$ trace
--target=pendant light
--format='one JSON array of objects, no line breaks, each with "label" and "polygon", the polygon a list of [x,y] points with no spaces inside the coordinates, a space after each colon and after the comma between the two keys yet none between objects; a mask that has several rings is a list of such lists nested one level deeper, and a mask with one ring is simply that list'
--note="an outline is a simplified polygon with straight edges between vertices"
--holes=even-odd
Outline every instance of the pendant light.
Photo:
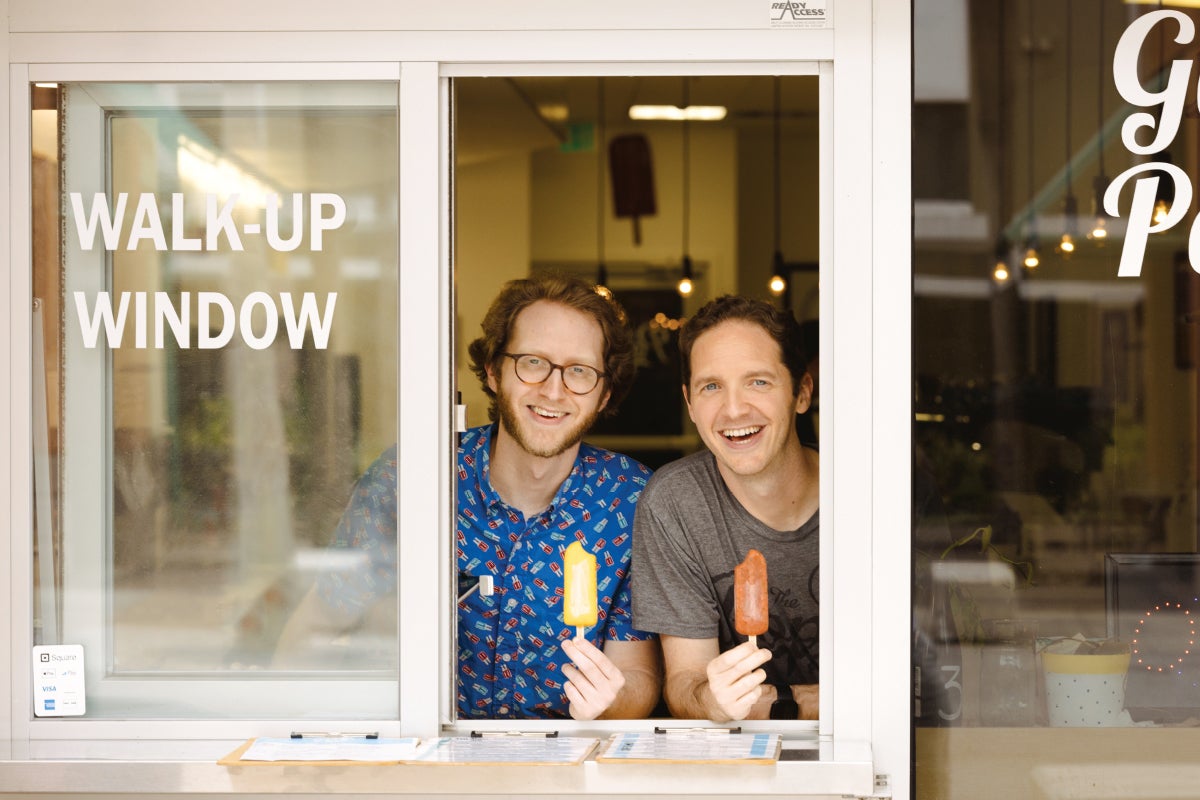
[{"label": "pendant light", "polygon": [[[691,295],[694,289],[694,277],[691,258],[689,252],[690,158],[690,121],[685,114],[682,124],[682,160],[681,164],[682,180],[682,249],[683,253],[680,279],[677,285],[677,292],[684,297]],[[689,78],[683,76],[683,100],[681,108],[687,108],[689,104]]]},{"label": "pendant light", "polygon": [[784,262],[781,249],[781,176],[780,172],[781,136],[781,76],[775,75],[773,81],[773,157],[772,161],[774,214],[774,249],[772,265],[772,276],[768,283],[769,292],[775,296],[781,296],[787,289]]},{"label": "pendant light", "polygon": [[1097,51],[1097,119],[1098,141],[1098,172],[1093,181],[1093,225],[1087,237],[1102,247],[1106,242],[1108,233],[1107,226],[1108,216],[1104,209],[1104,196],[1110,182],[1105,172],[1104,159],[1104,129],[1105,125],[1104,106],[1104,96],[1105,74],[1104,65],[1105,43],[1105,15],[1102,7],[1098,15],[1099,33]]},{"label": "pendant light", "polygon": [[1064,0],[1066,17],[1064,54],[1065,58],[1065,80],[1064,103],[1065,122],[1064,129],[1065,151],[1065,171],[1066,185],[1064,201],[1064,227],[1057,250],[1065,258],[1070,258],[1076,249],[1074,239],[1077,234],[1077,203],[1072,184],[1071,109],[1072,83],[1072,0]]},{"label": "pendant light", "polygon": [[997,284],[1005,284],[1010,278],[1009,260],[1011,245],[1003,227],[1004,221],[1008,219],[1009,209],[1006,181],[1008,181],[1006,136],[1005,132],[1008,119],[1005,97],[1004,77],[1006,73],[1005,31],[1007,16],[1004,0],[996,2],[997,60],[997,152],[996,163],[998,195],[996,213],[998,235],[994,250],[992,277]]},{"label": "pendant light", "polygon": [[605,120],[604,77],[597,77],[597,88],[596,161],[597,171],[596,175],[597,251],[598,266],[595,288],[596,293],[607,299],[612,299],[612,292],[608,285],[608,275],[605,261],[604,204],[605,185],[604,178],[605,163],[604,155],[606,147],[605,142]]},{"label": "pendant light", "polygon": [[[1154,207],[1153,206],[1152,220],[1156,225],[1165,222],[1175,198],[1174,181],[1168,179],[1168,175],[1159,178]],[[1165,57],[1165,26],[1159,24],[1159,73],[1158,89],[1161,94],[1165,89],[1165,76],[1167,69],[1167,63]],[[1173,164],[1170,152],[1164,150],[1157,158],[1158,163]],[[1162,11],[1162,0],[1158,0],[1157,6],[1158,10]]]},{"label": "pendant light", "polygon": [[1028,21],[1027,116],[1027,178],[1029,197],[1027,216],[1026,247],[1023,262],[1025,267],[1030,270],[1036,269],[1041,264],[1037,247],[1038,241],[1036,226],[1036,210],[1034,202],[1034,176],[1033,159],[1034,155],[1033,138],[1034,127],[1033,118],[1034,66],[1035,40],[1034,13],[1035,3],[1030,2]]}]

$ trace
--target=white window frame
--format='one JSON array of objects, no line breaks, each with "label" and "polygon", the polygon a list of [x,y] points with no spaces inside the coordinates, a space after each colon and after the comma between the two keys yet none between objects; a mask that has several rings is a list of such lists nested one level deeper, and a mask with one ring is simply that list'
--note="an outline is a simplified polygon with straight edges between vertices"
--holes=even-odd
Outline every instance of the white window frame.
[{"label": "white window frame", "polygon": [[[312,697],[314,681],[217,678],[146,679],[106,676],[112,632],[106,628],[106,604],[90,602],[86,598],[107,598],[104,535],[85,541],[73,541],[65,566],[70,582],[67,588],[87,596],[64,600],[63,614],[72,618],[68,628],[86,633],[68,642],[85,645],[88,686],[103,682],[107,698],[119,703],[133,699],[166,705],[188,697],[202,703],[206,695],[226,706],[242,698],[247,707],[263,702],[281,708],[288,698]],[[200,719],[189,734],[178,722],[148,719],[134,722],[112,719],[25,719],[18,710],[32,708],[30,681],[18,679],[22,652],[29,653],[32,646],[29,624],[13,626],[13,718],[14,736],[27,724],[29,741],[77,740],[84,725],[89,739],[128,738],[132,727],[138,736],[210,739],[212,730],[231,730],[235,736],[284,735],[294,729],[355,730],[363,724],[337,716],[338,698],[367,698],[385,693],[393,704],[399,689],[392,680],[332,680],[319,682],[324,711],[292,720],[242,720]],[[65,387],[72,409],[68,411],[78,454],[63,464],[72,492],[62,523],[77,532],[90,518],[104,521],[108,506],[104,483],[112,468],[103,460],[109,451],[108,403],[82,403],[78,392],[107,386],[106,350],[84,353],[78,345],[77,326],[68,312],[66,347],[73,355],[71,382],[81,388]],[[328,68],[294,65],[284,75],[276,64],[259,78],[251,64],[235,72],[232,65],[199,65],[168,80],[148,79],[143,68],[121,64],[102,65],[59,65],[11,66],[12,96],[29,102],[29,86],[34,82],[113,84],[159,84],[180,81],[294,82],[298,81],[399,83],[398,64],[347,64]],[[109,107],[154,106],[154,98],[135,90],[104,98],[94,109],[78,109],[91,119],[68,124],[95,129],[86,133],[75,128],[74,145],[95,148],[94,152],[72,151],[72,156],[93,165],[85,193],[104,190],[107,171],[103,110]],[[11,542],[14,619],[32,619],[32,572],[16,565],[32,563],[32,538],[16,535]],[[14,124],[12,168],[19,185],[30,185],[28,123],[23,144]],[[27,272],[31,263],[27,203],[14,205],[14,211],[27,217],[13,238],[13,264],[22,248]],[[105,260],[102,252],[82,254],[68,237],[63,256],[69,262]],[[370,726],[383,734],[399,735],[399,720],[373,720]],[[103,290],[105,269],[88,270],[92,290]],[[104,534],[107,523],[97,522],[97,534]],[[18,460],[15,453],[11,466],[16,475]],[[20,118],[30,120],[28,107]],[[57,752],[49,743],[44,753]],[[69,282],[68,289],[85,287]],[[212,75],[228,73],[223,80]],[[23,145],[24,156],[15,155]]]},{"label": "white window frame", "polygon": [[[450,631],[452,466],[451,349],[445,78],[457,74],[630,74],[631,65],[673,74],[732,74],[750,66],[764,74],[796,69],[797,59],[821,64],[821,136],[830,156],[821,163],[822,392],[822,527],[834,533],[822,539],[822,689],[820,733],[823,763],[860,761],[865,749],[876,770],[892,776],[892,796],[906,796],[909,770],[910,362],[911,304],[909,6],[900,2],[837,2],[832,29],[767,31],[736,4],[615,4],[602,31],[587,30],[592,9],[563,10],[558,3],[532,2],[492,19],[503,35],[478,31],[478,20],[444,10],[391,9],[397,22],[347,31],[319,21],[310,32],[271,32],[277,10],[269,3],[245,9],[223,34],[193,19],[174,31],[149,15],[143,23],[84,2],[72,24],[93,34],[37,33],[65,30],[36,3],[10,0],[14,22],[8,40],[8,163],[0,167],[8,190],[0,212],[7,213],[9,266],[9,344],[0,357],[13,385],[0,399],[9,456],[0,468],[0,499],[7,521],[0,545],[8,544],[10,591],[0,595],[0,655],[8,673],[0,688],[0,724],[35,757],[55,751],[37,744],[84,739],[228,739],[285,732],[291,721],[149,721],[31,720],[28,682],[31,608],[30,339],[29,147],[30,81],[142,81],[400,80],[400,344],[400,721],[382,731],[432,736],[444,726],[455,673]],[[427,596],[436,590],[441,616],[429,615]],[[232,62],[252,50],[261,62]],[[437,347],[430,347],[430,329],[439,331]]]}]

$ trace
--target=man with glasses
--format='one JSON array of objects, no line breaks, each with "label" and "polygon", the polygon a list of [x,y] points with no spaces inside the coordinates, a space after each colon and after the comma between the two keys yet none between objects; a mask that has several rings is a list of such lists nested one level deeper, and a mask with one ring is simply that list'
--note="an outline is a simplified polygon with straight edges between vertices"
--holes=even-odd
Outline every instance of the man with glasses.
[{"label": "man with glasses", "polygon": [[[621,309],[581,280],[559,276],[537,276],[507,283],[484,316],[481,336],[469,345],[470,364],[491,401],[489,425],[470,429],[461,436],[458,450],[456,536],[459,589],[457,709],[460,717],[500,718],[571,717],[578,719],[644,717],[656,705],[662,681],[656,637],[633,629],[630,608],[631,537],[634,509],[650,471],[630,458],[582,443],[582,438],[602,413],[612,413],[633,379],[632,340]],[[336,535],[337,544],[368,549],[372,569],[352,576],[332,574],[320,581],[313,592],[345,619],[345,610],[364,610],[382,591],[395,588],[395,451],[392,447],[361,479]],[[580,637],[563,620],[563,552],[576,540],[597,560],[598,621]],[[480,590],[490,581],[493,593]]]}]

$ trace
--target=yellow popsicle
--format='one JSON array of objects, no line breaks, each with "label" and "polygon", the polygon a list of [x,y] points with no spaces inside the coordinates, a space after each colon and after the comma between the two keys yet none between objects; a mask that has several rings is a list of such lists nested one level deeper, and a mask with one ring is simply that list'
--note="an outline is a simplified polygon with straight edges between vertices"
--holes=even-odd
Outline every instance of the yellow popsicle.
[{"label": "yellow popsicle", "polygon": [[598,619],[597,604],[596,557],[586,552],[577,540],[567,548],[564,554],[564,601],[563,618],[566,625],[577,627],[577,635],[582,636],[584,628],[595,625]]}]

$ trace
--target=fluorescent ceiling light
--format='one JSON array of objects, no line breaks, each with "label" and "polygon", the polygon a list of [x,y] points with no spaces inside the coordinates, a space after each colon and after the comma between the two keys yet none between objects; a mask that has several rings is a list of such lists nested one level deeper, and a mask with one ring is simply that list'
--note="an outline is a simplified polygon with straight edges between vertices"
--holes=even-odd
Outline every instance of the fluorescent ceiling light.
[{"label": "fluorescent ceiling light", "polygon": [[[1200,8],[1200,0],[1163,0],[1162,5],[1189,8]],[[1159,0],[1125,0],[1125,4],[1138,5],[1158,5]]]},{"label": "fluorescent ceiling light", "polygon": [[567,122],[570,116],[569,108],[566,104],[558,103],[545,103],[537,105],[538,113],[545,119],[552,122]]},{"label": "fluorescent ceiling light", "polygon": [[35,81],[34,86],[40,88],[45,88],[49,89],[58,88],[58,83],[36,82]]},{"label": "fluorescent ceiling light", "polygon": [[630,107],[629,114],[630,119],[639,120],[664,120],[681,121],[685,120],[702,121],[718,121],[725,118],[727,111],[724,106],[694,106],[690,105],[685,108],[671,105],[635,105]]}]

